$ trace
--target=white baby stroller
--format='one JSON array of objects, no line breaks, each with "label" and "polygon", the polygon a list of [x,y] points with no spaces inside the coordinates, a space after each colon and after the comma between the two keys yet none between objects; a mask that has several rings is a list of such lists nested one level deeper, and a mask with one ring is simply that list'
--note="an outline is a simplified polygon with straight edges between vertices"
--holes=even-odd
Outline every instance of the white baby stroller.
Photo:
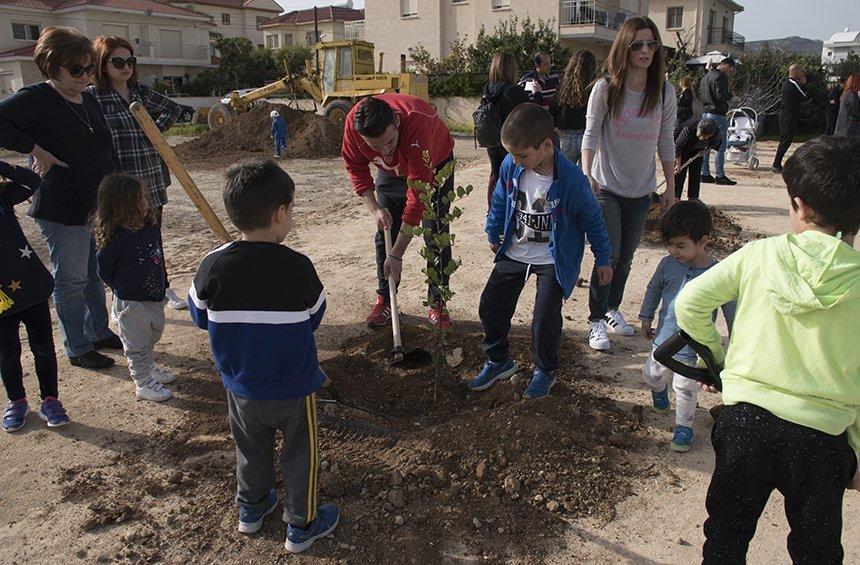
[{"label": "white baby stroller", "polygon": [[756,131],[758,124],[758,117],[756,111],[749,107],[741,107],[730,111],[727,116],[728,126],[726,161],[733,164],[746,165],[751,170],[757,169],[759,165],[756,149]]}]

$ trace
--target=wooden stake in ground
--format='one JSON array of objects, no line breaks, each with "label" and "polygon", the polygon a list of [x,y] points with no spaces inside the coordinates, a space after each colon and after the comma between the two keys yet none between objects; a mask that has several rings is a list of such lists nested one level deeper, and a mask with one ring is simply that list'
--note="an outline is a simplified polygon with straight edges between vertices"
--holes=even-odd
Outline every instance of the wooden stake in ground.
[{"label": "wooden stake in ground", "polygon": [[146,135],[164,160],[171,171],[177,178],[192,201],[208,224],[213,233],[226,243],[233,240],[185,168],[170,145],[166,142],[158,128],[143,105],[138,102],[133,102],[130,106],[131,112]]}]

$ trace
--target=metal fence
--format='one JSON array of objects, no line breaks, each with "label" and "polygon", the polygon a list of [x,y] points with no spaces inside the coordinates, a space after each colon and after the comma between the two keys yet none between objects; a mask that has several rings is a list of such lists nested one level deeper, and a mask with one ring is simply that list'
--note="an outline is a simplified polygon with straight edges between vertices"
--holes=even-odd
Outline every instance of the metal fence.
[{"label": "metal fence", "polygon": [[560,25],[599,25],[611,29],[617,29],[628,19],[637,14],[607,3],[591,0],[560,0],[560,8],[559,21]]},{"label": "metal fence", "polygon": [[720,27],[718,28],[708,28],[708,44],[722,44],[734,46],[743,49],[745,44],[745,39],[743,35],[738,34],[727,28]]}]

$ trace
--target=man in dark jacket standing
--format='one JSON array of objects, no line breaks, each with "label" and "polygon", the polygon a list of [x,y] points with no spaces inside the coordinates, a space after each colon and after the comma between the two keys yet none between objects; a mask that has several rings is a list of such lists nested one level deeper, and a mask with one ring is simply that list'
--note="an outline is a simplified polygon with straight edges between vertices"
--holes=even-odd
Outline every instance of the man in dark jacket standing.
[{"label": "man in dark jacket standing", "polygon": [[729,102],[733,96],[729,82],[735,71],[735,62],[732,58],[728,57],[722,60],[716,68],[712,68],[702,80],[700,86],[700,97],[703,103],[703,111],[702,118],[713,119],[719,129],[719,135],[722,141],[714,159],[716,177],[711,176],[709,163],[710,151],[706,152],[703,158],[701,170],[701,182],[725,185],[733,185],[738,184],[725,175],[724,167],[728,124],[726,116],[728,109]]},{"label": "man in dark jacket standing", "polygon": [[797,63],[790,65],[788,78],[783,85],[781,96],[782,107],[779,116],[780,139],[771,171],[776,174],[782,174],[782,160],[793,140],[799,120],[801,104],[810,99],[802,87],[806,84],[805,70]]}]

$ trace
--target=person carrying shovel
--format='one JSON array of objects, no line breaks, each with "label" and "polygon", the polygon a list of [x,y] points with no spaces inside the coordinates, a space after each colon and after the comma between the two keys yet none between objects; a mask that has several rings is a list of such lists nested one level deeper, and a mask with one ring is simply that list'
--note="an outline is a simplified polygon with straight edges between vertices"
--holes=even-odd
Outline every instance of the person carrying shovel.
[{"label": "person carrying shovel", "polygon": [[676,155],[674,172],[675,176],[675,197],[680,200],[684,189],[685,176],[689,176],[688,200],[698,200],[700,188],[700,171],[704,154],[709,150],[719,150],[723,139],[717,135],[719,128],[716,122],[709,118],[693,118],[688,120],[680,127],[675,140]]},{"label": "person carrying shovel", "polygon": [[[421,98],[403,94],[387,93],[365,99],[352,108],[344,123],[342,153],[354,190],[363,199],[376,221],[376,260],[378,285],[376,302],[366,321],[369,328],[385,327],[391,317],[388,276],[399,282],[402,271],[404,254],[412,237],[400,231],[402,224],[415,225],[420,223],[432,233],[424,238],[431,250],[437,248],[432,238],[447,229],[438,221],[423,220],[424,205],[419,199],[419,190],[407,186],[410,181],[433,182],[438,171],[453,159],[453,138],[433,107]],[[444,303],[430,288],[428,292],[428,316],[432,325],[449,330],[453,325]],[[438,219],[447,215],[450,205],[437,201],[431,203]],[[442,190],[436,192],[440,197],[454,189],[454,176],[452,172]],[[385,248],[385,230],[389,230],[397,237],[390,249]],[[445,265],[451,258],[450,247],[441,253],[440,259]],[[370,162],[378,168],[375,182],[370,172]]]}]

